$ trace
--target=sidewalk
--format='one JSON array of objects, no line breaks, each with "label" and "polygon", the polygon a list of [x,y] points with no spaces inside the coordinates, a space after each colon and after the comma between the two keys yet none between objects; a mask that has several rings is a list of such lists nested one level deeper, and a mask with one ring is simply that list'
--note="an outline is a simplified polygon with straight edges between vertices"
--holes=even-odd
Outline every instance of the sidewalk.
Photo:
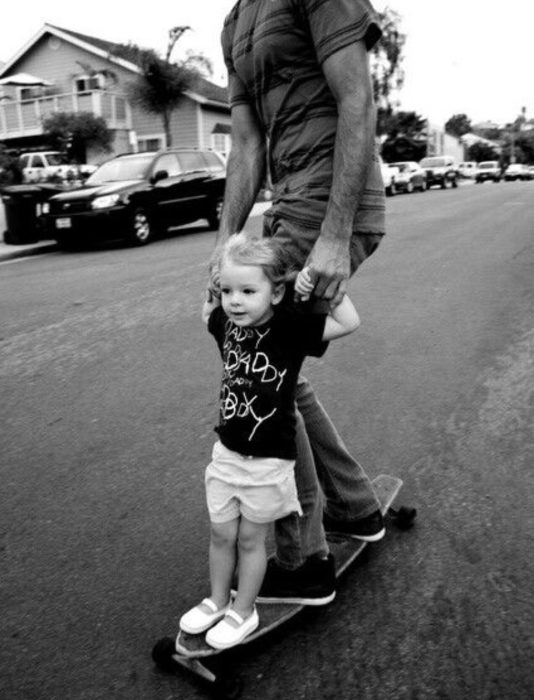
[{"label": "sidewalk", "polygon": [[[6,228],[3,208],[0,204],[0,262],[7,260],[12,259],[49,252],[57,250],[57,246],[54,240],[40,241],[36,243],[24,245],[16,245],[6,244],[3,239]],[[250,216],[253,217],[261,216],[265,210],[271,206],[271,202],[264,202],[255,204]]]}]

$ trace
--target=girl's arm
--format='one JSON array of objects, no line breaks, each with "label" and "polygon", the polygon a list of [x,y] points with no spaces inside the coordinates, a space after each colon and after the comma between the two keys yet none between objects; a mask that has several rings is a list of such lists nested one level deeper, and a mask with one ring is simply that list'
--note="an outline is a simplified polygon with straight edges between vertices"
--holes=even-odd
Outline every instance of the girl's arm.
[{"label": "girl's arm", "polygon": [[360,319],[357,311],[348,296],[344,295],[340,303],[335,308],[331,309],[327,317],[322,340],[327,341],[334,340],[349,334],[356,330],[360,324]]},{"label": "girl's arm", "polygon": [[206,299],[203,305],[202,310],[202,318],[203,322],[207,324],[210,316],[213,310],[220,305],[221,302],[219,297],[216,296],[213,292],[208,289],[206,293]]}]

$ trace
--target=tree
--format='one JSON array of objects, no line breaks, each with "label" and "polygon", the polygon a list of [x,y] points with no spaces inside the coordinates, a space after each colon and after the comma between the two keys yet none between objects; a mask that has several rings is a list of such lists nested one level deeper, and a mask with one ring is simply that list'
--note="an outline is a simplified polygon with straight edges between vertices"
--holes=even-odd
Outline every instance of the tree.
[{"label": "tree", "polygon": [[472,126],[470,119],[464,113],[453,115],[445,124],[445,132],[459,138],[465,134],[471,132]]},{"label": "tree", "polygon": [[480,142],[475,142],[468,150],[468,159],[474,161],[478,162],[488,160],[499,160],[499,155],[495,148],[490,145],[486,143]]},{"label": "tree", "polygon": [[90,112],[80,112],[76,113],[64,112],[56,112],[43,120],[43,130],[49,137],[54,147],[64,152],[75,162],[82,163],[86,161],[86,152],[88,145],[100,151],[110,152],[113,139],[112,132],[108,129],[105,119]]},{"label": "tree", "polygon": [[145,111],[158,115],[162,118],[167,148],[172,145],[171,120],[172,113],[183,100],[185,92],[193,88],[203,73],[211,74],[211,63],[202,55],[189,52],[186,58],[176,63],[171,62],[170,58],[176,42],[189,27],[175,27],[170,30],[165,58],[160,57],[153,49],[144,49],[134,44],[123,45],[113,53],[140,66],[141,74],[138,79],[130,84],[127,89],[130,101]]},{"label": "tree", "polygon": [[370,66],[374,97],[377,105],[377,134],[387,133],[388,120],[393,113],[392,95],[401,88],[404,80],[404,74],[402,68],[403,50],[406,37],[399,29],[401,17],[398,13],[387,7],[379,15],[380,22],[382,29],[382,35],[380,39],[372,48],[370,54]]},{"label": "tree", "polygon": [[411,111],[390,112],[384,122],[383,131],[388,134],[382,145],[382,156],[386,162],[405,161],[418,161],[426,154],[426,120],[415,112]]}]

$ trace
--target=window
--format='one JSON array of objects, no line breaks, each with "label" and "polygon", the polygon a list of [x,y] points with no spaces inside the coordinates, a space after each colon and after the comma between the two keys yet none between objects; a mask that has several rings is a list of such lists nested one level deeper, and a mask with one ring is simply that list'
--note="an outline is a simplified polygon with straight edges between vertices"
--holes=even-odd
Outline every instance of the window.
[{"label": "window", "polygon": [[181,171],[177,158],[174,154],[166,154],[158,158],[154,166],[153,173],[154,174],[162,170],[167,172],[169,177],[174,177],[180,175]]},{"label": "window", "polygon": [[152,151],[156,151],[160,150],[164,148],[164,135],[146,135],[142,137],[138,137],[137,144],[138,142],[138,151],[143,152]]},{"label": "window", "polygon": [[38,168],[44,168],[45,164],[42,156],[40,155],[32,155],[31,167]]},{"label": "window", "polygon": [[98,73],[91,76],[81,76],[75,79],[74,84],[76,93],[82,93],[105,88],[105,77],[102,73]]},{"label": "window", "polygon": [[231,139],[229,134],[221,133],[211,133],[211,146],[213,150],[220,152],[226,155],[229,153],[231,144]]},{"label": "window", "polygon": [[184,172],[189,172],[201,170],[206,170],[206,165],[203,158],[201,153],[197,152],[180,152],[178,156],[183,173]]}]

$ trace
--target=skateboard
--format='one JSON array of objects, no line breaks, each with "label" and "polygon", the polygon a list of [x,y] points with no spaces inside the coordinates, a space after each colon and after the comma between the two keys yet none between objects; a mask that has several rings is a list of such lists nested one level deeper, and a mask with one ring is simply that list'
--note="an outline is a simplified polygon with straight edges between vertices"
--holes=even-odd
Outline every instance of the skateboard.
[{"label": "skateboard", "polygon": [[[227,700],[235,700],[240,697],[242,689],[241,680],[231,674],[232,654],[239,654],[243,647],[274,630],[310,606],[293,603],[264,603],[256,602],[260,623],[259,627],[240,644],[229,649],[219,650],[210,647],[205,640],[205,634],[193,635],[180,631],[176,638],[166,637],[158,641],[152,651],[152,659],[160,669],[173,673],[182,667],[187,669],[210,683],[217,697]],[[392,505],[402,486],[402,480],[388,475],[380,475],[374,479],[372,483],[384,516],[388,516],[400,529],[407,529],[412,526],[416,515],[416,510],[403,507],[395,510]],[[328,543],[335,560],[337,580],[365,548],[368,543],[342,535],[328,534]],[[211,663],[217,656],[220,663]]]}]

